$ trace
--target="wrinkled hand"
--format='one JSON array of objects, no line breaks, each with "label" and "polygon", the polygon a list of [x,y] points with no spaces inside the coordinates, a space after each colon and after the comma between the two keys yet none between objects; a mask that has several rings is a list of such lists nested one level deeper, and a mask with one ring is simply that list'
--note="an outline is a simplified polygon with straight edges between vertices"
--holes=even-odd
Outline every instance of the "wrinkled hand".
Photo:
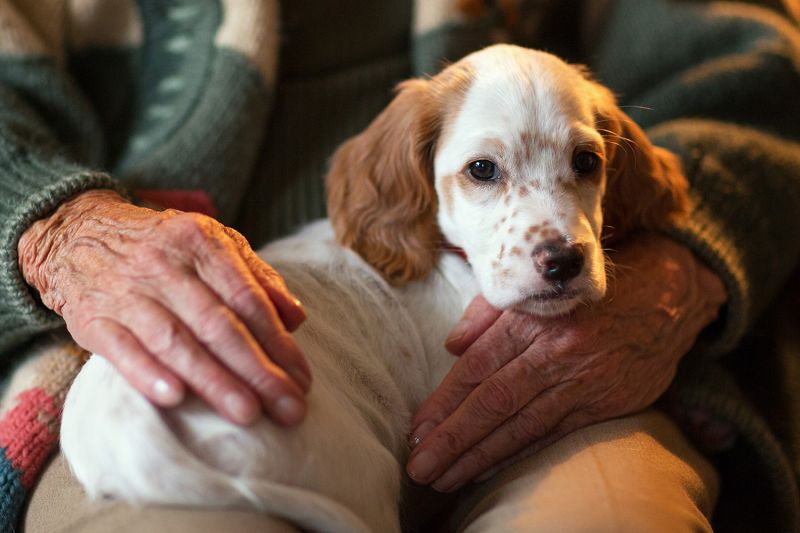
[{"label": "wrinkled hand", "polygon": [[279,275],[256,256],[243,236],[206,216],[169,210],[161,212],[134,206],[112,191],[88,191],[63,204],[54,214],[33,224],[23,235],[18,246],[22,273],[30,285],[38,290],[44,304],[63,317],[72,336],[84,349],[105,355],[134,387],[156,404],[168,407],[180,403],[188,387],[223,415],[240,424],[252,423],[264,408],[271,418],[286,425],[298,423],[305,415],[304,394],[310,385],[310,372],[305,359],[289,333],[306,319],[301,304],[290,294]]},{"label": "wrinkled hand", "polygon": [[612,259],[617,263],[606,298],[594,306],[578,308],[568,316],[543,318],[512,311],[498,312],[481,297],[475,298],[445,344],[449,351],[461,356],[437,390],[424,403],[413,420],[411,443],[414,447],[406,469],[413,480],[449,493],[481,474],[489,474],[524,455],[532,454],[576,429],[644,409],[658,399],[672,381],[680,358],[690,349],[700,331],[715,318],[726,297],[722,282],[685,248],[666,237],[644,234],[632,237]]}]

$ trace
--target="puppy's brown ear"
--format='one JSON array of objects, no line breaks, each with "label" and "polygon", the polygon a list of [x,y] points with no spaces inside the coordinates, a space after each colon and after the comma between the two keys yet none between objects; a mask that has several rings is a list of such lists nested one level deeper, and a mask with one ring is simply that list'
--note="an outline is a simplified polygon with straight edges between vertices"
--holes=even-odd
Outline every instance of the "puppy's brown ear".
[{"label": "puppy's brown ear", "polygon": [[661,230],[677,224],[689,214],[688,184],[679,160],[674,154],[663,148],[653,146],[641,128],[635,123],[617,106],[614,98],[608,89],[598,86],[601,92],[598,105],[596,126],[605,139],[607,166],[607,183],[603,203],[604,225],[604,238],[611,241],[618,240],[635,229]]},{"label": "puppy's brown ear", "polygon": [[326,181],[328,197],[328,213],[340,244],[352,249],[383,274],[391,284],[400,285],[427,275],[435,264],[441,237],[436,220],[437,202],[433,181],[433,152],[440,121],[429,87],[430,81],[410,80],[401,84],[394,100],[371,124],[364,132],[349,140],[334,154]]}]

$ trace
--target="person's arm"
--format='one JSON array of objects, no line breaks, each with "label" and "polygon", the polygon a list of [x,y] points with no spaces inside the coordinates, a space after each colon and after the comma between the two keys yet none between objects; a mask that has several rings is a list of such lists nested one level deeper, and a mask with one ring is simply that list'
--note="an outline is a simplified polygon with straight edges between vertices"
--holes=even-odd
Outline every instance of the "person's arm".
[{"label": "person's arm", "polygon": [[[117,181],[99,170],[102,154],[102,136],[96,116],[64,69],[59,59],[65,53],[58,42],[44,40],[11,2],[1,0],[0,8],[4,13],[3,36],[0,40],[0,353],[3,357],[2,366],[12,357],[15,349],[38,334],[64,325],[59,317],[44,307],[25,282],[18,267],[17,244],[22,233],[36,220],[45,216],[70,197],[87,190],[102,188],[122,190]],[[53,24],[65,24],[55,12]]]},{"label": "person's arm", "polygon": [[[549,321],[493,311],[475,301],[463,326],[451,336],[449,347],[462,356],[444,382],[422,406],[412,422],[412,452],[407,469],[412,478],[441,490],[452,490],[527,448],[533,451],[581,426],[640,410],[655,401],[671,382],[675,367],[728,295],[723,317],[703,333],[704,342],[695,348],[699,357],[718,355],[733,346],[784,282],[800,255],[800,219],[795,215],[800,204],[800,107],[792,105],[800,91],[800,36],[788,23],[763,11],[745,7],[684,5],[656,0],[623,0],[616,2],[600,42],[593,47],[596,59],[592,66],[600,79],[621,93],[623,103],[644,107],[625,109],[648,129],[651,140],[680,154],[692,186],[694,209],[690,225],[675,231],[672,236],[650,250],[635,241],[620,245],[620,264],[647,271],[631,286],[624,285],[636,276],[618,275],[608,300],[592,310],[583,310],[558,322],[559,332],[547,334]],[[686,276],[668,276],[670,262]],[[615,308],[630,304],[621,316]],[[516,333],[499,342],[507,330]]]}]

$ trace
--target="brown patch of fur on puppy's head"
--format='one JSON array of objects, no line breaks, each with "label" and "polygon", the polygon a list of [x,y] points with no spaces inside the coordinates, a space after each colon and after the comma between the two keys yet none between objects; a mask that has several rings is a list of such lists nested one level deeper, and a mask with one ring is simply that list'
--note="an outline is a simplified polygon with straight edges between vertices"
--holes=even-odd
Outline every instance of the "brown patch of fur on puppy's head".
[{"label": "brown patch of fur on puppy's head", "polygon": [[344,143],[333,156],[326,180],[329,214],[338,242],[355,251],[380,272],[391,284],[400,285],[427,275],[434,266],[443,240],[436,221],[438,203],[434,187],[433,158],[438,138],[457,114],[472,79],[472,73],[466,64],[455,64],[430,80],[416,79],[400,83],[393,101],[363,132]]},{"label": "brown patch of fur on puppy's head", "polygon": [[653,146],[643,130],[618,107],[615,98],[608,89],[594,82],[590,82],[595,88],[596,128],[604,137],[606,156],[606,190],[603,200],[604,238],[610,241],[619,240],[635,229],[662,230],[679,224],[688,216],[690,205],[688,193],[689,186],[678,157],[664,148]]}]

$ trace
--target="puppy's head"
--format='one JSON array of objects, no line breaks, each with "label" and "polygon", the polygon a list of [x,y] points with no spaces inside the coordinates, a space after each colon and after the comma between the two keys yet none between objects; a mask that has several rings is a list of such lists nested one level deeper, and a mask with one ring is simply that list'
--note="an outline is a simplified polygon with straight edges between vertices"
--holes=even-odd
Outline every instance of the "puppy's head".
[{"label": "puppy's head", "polygon": [[688,209],[687,184],[675,155],[652,146],[644,134],[617,106],[610,91],[586,77],[582,71],[546,53],[501,44],[472,54],[429,80],[411,80],[400,85],[395,100],[365,131],[347,142],[335,153],[327,180],[329,214],[340,242],[358,253],[396,286],[428,275],[446,243],[464,249],[487,300],[498,308],[514,308],[541,315],[564,314],[581,302],[601,299],[606,289],[605,261],[600,239],[619,239],[633,229],[661,229],[675,223]]}]

